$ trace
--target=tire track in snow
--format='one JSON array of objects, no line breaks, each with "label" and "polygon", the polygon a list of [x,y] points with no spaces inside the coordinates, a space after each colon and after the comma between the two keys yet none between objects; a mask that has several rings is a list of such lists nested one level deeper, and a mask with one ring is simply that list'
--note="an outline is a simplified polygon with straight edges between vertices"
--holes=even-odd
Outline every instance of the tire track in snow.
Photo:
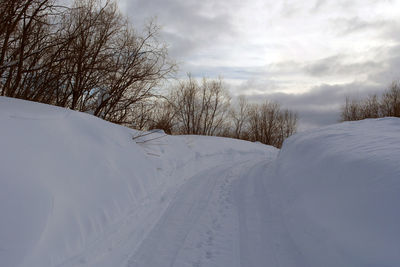
[{"label": "tire track in snow", "polygon": [[221,173],[226,173],[232,166],[227,167],[226,165],[213,168],[209,170],[201,172],[186,182],[178,192],[176,196],[159,221],[131,258],[127,261],[127,266],[132,267],[141,267],[145,266],[158,267],[174,266],[175,261],[178,254],[185,242],[187,236],[202,214],[209,204],[210,197],[214,190],[217,181],[220,177]]},{"label": "tire track in snow", "polygon": [[273,196],[273,192],[267,185],[271,167],[266,164],[266,159],[258,159],[251,162],[243,160],[235,163],[230,163],[201,172],[186,182],[177,193],[174,199],[155,226],[136,251],[129,259],[127,263],[127,267],[140,267],[144,266],[155,267],[206,266],[228,266],[257,267],[261,266],[282,267],[307,266],[286,228],[279,204]]},{"label": "tire track in snow", "polygon": [[234,187],[234,195],[239,217],[240,253],[240,267],[257,267],[261,266],[278,267],[292,267],[307,266],[304,262],[304,258],[298,250],[289,233],[282,215],[282,209],[276,199],[272,197],[273,193],[266,183],[271,177],[271,166],[263,162],[254,165],[248,172],[235,182]]}]

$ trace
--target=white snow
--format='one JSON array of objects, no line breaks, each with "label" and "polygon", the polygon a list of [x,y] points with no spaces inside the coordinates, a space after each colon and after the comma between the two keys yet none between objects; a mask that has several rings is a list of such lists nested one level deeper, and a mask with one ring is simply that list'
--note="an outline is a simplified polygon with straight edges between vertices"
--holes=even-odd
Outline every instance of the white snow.
[{"label": "white snow", "polygon": [[400,262],[400,215],[398,208],[400,197],[400,119],[390,118],[339,124],[296,135],[288,139],[281,151],[265,145],[226,138],[195,136],[168,136],[161,132],[138,137],[143,133],[109,123],[87,114],[20,100],[0,97],[0,266],[243,266],[398,266]]},{"label": "white snow", "polygon": [[301,252],[306,266],[400,266],[400,258],[400,118],[384,118],[354,122],[348,122],[326,127],[297,135],[288,139],[277,160],[277,177],[272,183],[280,201],[287,228],[295,244]]}]

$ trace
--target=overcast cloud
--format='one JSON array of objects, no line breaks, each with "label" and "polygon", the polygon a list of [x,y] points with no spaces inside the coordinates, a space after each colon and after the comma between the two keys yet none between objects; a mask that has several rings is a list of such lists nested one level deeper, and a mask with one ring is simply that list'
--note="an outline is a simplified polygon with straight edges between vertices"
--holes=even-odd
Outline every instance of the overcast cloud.
[{"label": "overcast cloud", "polygon": [[400,79],[400,0],[251,0],[244,1],[232,0],[120,0],[120,5],[124,12],[139,29],[150,17],[156,17],[158,24],[162,26],[162,37],[169,45],[170,55],[180,63],[180,77],[189,71],[196,77],[206,76],[211,78],[222,76],[233,96],[245,94],[253,101],[261,101],[267,99],[278,101],[285,107],[298,111],[301,119],[300,128],[305,129],[337,122],[339,118],[339,109],[347,96],[361,97],[374,93],[379,93],[393,81]]}]

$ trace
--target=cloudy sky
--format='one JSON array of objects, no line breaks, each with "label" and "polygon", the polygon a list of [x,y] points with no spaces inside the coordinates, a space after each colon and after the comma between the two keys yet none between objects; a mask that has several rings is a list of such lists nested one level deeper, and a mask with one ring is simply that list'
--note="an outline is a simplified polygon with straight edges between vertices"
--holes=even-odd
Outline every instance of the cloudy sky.
[{"label": "cloudy sky", "polygon": [[300,130],[333,123],[339,119],[339,110],[346,96],[361,97],[380,92],[394,80],[400,80],[400,0],[222,0],[119,0],[120,8],[138,28],[149,18],[154,17],[162,28],[162,38],[169,44],[169,53],[179,64],[181,77],[190,72],[196,77],[205,76],[211,78],[222,76],[233,97],[244,93],[253,101],[263,101],[267,99],[278,101],[285,107],[295,110],[300,114]]}]

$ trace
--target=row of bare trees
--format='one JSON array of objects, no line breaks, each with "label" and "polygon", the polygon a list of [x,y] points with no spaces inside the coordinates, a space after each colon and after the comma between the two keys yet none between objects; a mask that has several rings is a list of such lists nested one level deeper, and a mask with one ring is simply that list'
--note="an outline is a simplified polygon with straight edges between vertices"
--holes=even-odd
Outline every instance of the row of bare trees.
[{"label": "row of bare trees", "polygon": [[178,83],[171,91],[168,96],[158,102],[156,108],[152,109],[152,113],[149,117],[149,128],[156,129],[163,129],[165,132],[175,134],[188,134],[215,135],[260,142],[271,146],[281,147],[284,140],[291,135],[295,133],[297,126],[297,114],[288,110],[282,110],[277,103],[267,102],[260,104],[250,104],[244,96],[239,97],[237,103],[231,104],[231,98],[221,79],[211,80],[204,78],[200,82],[189,75],[187,79]]},{"label": "row of bare trees", "polygon": [[0,95],[36,101],[91,113],[112,122],[137,126],[143,120],[137,111],[143,109],[155,93],[154,89],[175,70],[175,64],[168,58],[166,45],[158,40],[158,26],[150,22],[144,31],[139,34],[120,13],[115,2],[96,0],[78,0],[70,7],[62,7],[52,0],[6,0],[0,2],[0,40],[1,44],[0,65]]},{"label": "row of bare trees", "polygon": [[393,117],[400,117],[400,83],[394,81],[389,88],[379,97],[376,95],[369,96],[368,98],[362,100],[358,100],[352,99],[347,98],[345,104],[342,108],[341,113],[341,121],[351,121],[360,120],[368,118]]},{"label": "row of bare trees", "polygon": [[280,105],[277,103],[266,101],[261,104],[250,104],[244,96],[240,96],[236,105],[231,109],[230,116],[231,125],[230,135],[235,138],[253,141],[258,141],[265,144],[277,147],[281,147],[285,139],[295,133],[297,128],[297,121],[298,117],[296,113],[287,109],[281,109]]}]

